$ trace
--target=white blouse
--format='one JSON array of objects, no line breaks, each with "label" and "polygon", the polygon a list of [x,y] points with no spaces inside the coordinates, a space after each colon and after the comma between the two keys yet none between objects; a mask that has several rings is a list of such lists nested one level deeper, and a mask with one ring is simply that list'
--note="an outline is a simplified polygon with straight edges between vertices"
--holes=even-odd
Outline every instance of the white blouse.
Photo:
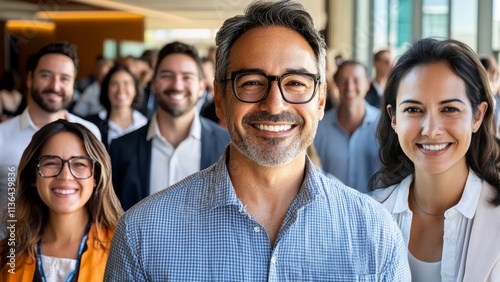
[{"label": "white blouse", "polygon": [[[134,109],[132,113],[132,123],[128,128],[123,129],[117,124],[110,120],[108,122],[108,137],[107,144],[111,144],[111,141],[125,134],[140,128],[146,124],[148,120],[145,116],[138,111]],[[104,109],[99,112],[99,117],[103,120],[105,120],[108,112]]]},{"label": "white blouse", "polygon": [[[456,205],[445,212],[443,246],[440,275],[441,273],[441,281],[462,281],[463,277],[469,240],[473,222],[474,215],[478,204],[482,186],[482,180],[469,168],[469,173],[461,199]],[[396,185],[396,189],[383,204],[393,216],[401,230],[407,246],[410,238],[410,232],[412,220],[412,212],[409,208],[408,203],[409,190],[414,176],[410,175],[400,183]],[[419,271],[418,268],[413,268],[410,264],[411,273]]]},{"label": "white blouse", "polygon": [[70,274],[70,273],[74,271],[77,263],[77,259],[61,258],[41,255],[42,259],[43,271],[45,275],[46,281],[55,282],[65,282]]},{"label": "white blouse", "polygon": [[409,253],[408,259],[411,271],[412,277],[412,282],[440,282],[441,280],[440,276],[441,268],[441,262],[426,262],[419,260]]}]

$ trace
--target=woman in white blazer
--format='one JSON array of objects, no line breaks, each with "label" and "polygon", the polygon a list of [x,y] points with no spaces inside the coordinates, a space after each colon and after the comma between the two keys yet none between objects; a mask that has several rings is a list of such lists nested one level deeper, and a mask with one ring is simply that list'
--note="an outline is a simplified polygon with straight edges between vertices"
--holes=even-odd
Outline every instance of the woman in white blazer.
[{"label": "woman in white blazer", "polygon": [[370,183],[371,189],[386,187],[372,192],[372,196],[382,203],[392,214],[401,229],[409,250],[408,255],[413,281],[500,281],[500,175],[500,141],[495,136],[493,125],[493,99],[485,71],[474,52],[466,44],[453,40],[440,41],[428,38],[417,41],[400,57],[390,75],[384,94],[384,102],[387,113],[380,118],[377,136],[381,145],[380,156],[383,167],[375,174]]}]

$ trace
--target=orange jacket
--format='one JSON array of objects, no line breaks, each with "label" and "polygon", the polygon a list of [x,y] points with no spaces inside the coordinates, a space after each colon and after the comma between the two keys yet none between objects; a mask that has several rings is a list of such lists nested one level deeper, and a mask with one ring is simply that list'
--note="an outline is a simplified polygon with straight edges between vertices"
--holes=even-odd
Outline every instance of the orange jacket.
[{"label": "orange jacket", "polygon": [[[103,281],[105,268],[111,241],[115,230],[111,230],[106,233],[104,228],[99,229],[102,240],[105,245],[105,248],[96,240],[97,230],[94,224],[92,223],[86,243],[87,247],[86,251],[82,254],[78,275],[78,281]],[[17,262],[26,261],[20,268],[16,266],[20,263],[16,263],[15,274],[9,273],[10,266],[6,265],[2,267],[2,272],[0,276],[0,281],[7,281],[32,282],[38,264],[30,258],[25,258],[16,258]]]}]

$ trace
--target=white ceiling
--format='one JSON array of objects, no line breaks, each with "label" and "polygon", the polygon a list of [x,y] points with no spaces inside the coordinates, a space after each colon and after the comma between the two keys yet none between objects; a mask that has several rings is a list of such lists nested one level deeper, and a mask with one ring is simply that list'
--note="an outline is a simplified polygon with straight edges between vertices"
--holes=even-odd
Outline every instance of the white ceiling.
[{"label": "white ceiling", "polygon": [[[254,0],[51,0],[47,1],[33,0],[0,0],[0,19],[34,19],[34,13],[48,11],[52,12],[97,9],[104,10],[114,10],[125,11],[140,14],[145,17],[145,29],[181,29],[185,28],[200,29],[218,29],[223,24],[224,20],[233,16],[243,13],[245,7]],[[313,17],[319,29],[323,29],[326,17],[324,10],[324,4],[326,0],[297,0],[303,4]]]},{"label": "white ceiling", "polygon": [[242,13],[244,9],[253,0],[175,0],[142,0],[138,1],[134,0],[73,0],[70,2],[77,2],[105,8],[131,12],[141,14],[145,16],[145,24],[147,29],[197,28],[202,28],[215,29],[220,27],[225,19]]}]

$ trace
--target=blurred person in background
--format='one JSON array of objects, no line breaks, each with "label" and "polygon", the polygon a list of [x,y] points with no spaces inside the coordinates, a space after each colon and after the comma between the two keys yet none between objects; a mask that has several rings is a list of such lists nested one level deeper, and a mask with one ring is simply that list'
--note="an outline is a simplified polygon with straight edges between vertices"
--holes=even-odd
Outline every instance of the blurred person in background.
[{"label": "blurred person in background", "polygon": [[369,105],[365,98],[370,82],[365,66],[358,61],[346,60],[339,66],[333,80],[338,88],[340,104],[326,112],[324,119],[320,121],[314,141],[315,147],[321,160],[323,170],[335,176],[345,184],[363,193],[368,192],[368,183],[373,174],[381,167],[378,158],[379,145],[376,139],[376,128],[380,113],[379,109]]},{"label": "blurred person in background", "polygon": [[394,63],[394,60],[391,51],[387,49],[383,49],[374,54],[373,61],[373,66],[375,70],[375,76],[371,82],[368,92],[365,97],[369,104],[377,108],[379,108],[387,80]]},{"label": "blurred person in background", "polygon": [[108,149],[112,140],[127,133],[135,130],[143,126],[147,123],[147,118],[132,107],[133,103],[139,92],[139,86],[137,80],[127,67],[119,65],[115,65],[108,73],[105,77],[102,83],[99,101],[104,108],[97,114],[85,118],[97,125],[101,133],[102,141]]},{"label": "blurred person in background", "polygon": [[113,140],[109,150],[112,161],[113,177],[113,184],[124,209],[128,209],[144,198],[161,190],[183,179],[193,173],[209,167],[219,159],[229,141],[228,135],[226,130],[209,120],[200,116],[195,104],[205,89],[205,83],[201,62],[196,49],[192,46],[179,42],[174,42],[164,46],[159,53],[159,57],[152,84],[158,106],[149,123],[138,129]]},{"label": "blurred person in background", "polygon": [[19,113],[20,107],[23,100],[23,95],[18,91],[19,87],[19,78],[16,72],[11,70],[12,71],[5,71],[2,79],[0,82],[0,122],[4,121],[15,116]]},{"label": "blurred person in background", "polygon": [[207,57],[202,58],[203,70],[206,82],[206,89],[196,106],[200,109],[200,115],[209,119],[216,123],[221,124],[223,127],[223,122],[217,117],[215,108],[214,93],[214,80],[215,68],[214,63]]},{"label": "blurred person in background", "polygon": [[499,72],[498,65],[495,59],[491,56],[481,56],[480,61],[486,70],[486,71],[491,89],[491,92],[494,98],[494,119],[496,134],[499,139],[500,137],[500,80],[499,82],[500,77]]},{"label": "blurred person in background", "polygon": [[95,80],[89,85],[85,89],[78,99],[72,109],[73,113],[81,117],[85,117],[91,115],[99,113],[103,108],[103,107],[99,101],[99,97],[101,89],[101,85],[105,76],[113,65],[113,61],[103,58],[97,60],[94,70],[93,75]]}]

